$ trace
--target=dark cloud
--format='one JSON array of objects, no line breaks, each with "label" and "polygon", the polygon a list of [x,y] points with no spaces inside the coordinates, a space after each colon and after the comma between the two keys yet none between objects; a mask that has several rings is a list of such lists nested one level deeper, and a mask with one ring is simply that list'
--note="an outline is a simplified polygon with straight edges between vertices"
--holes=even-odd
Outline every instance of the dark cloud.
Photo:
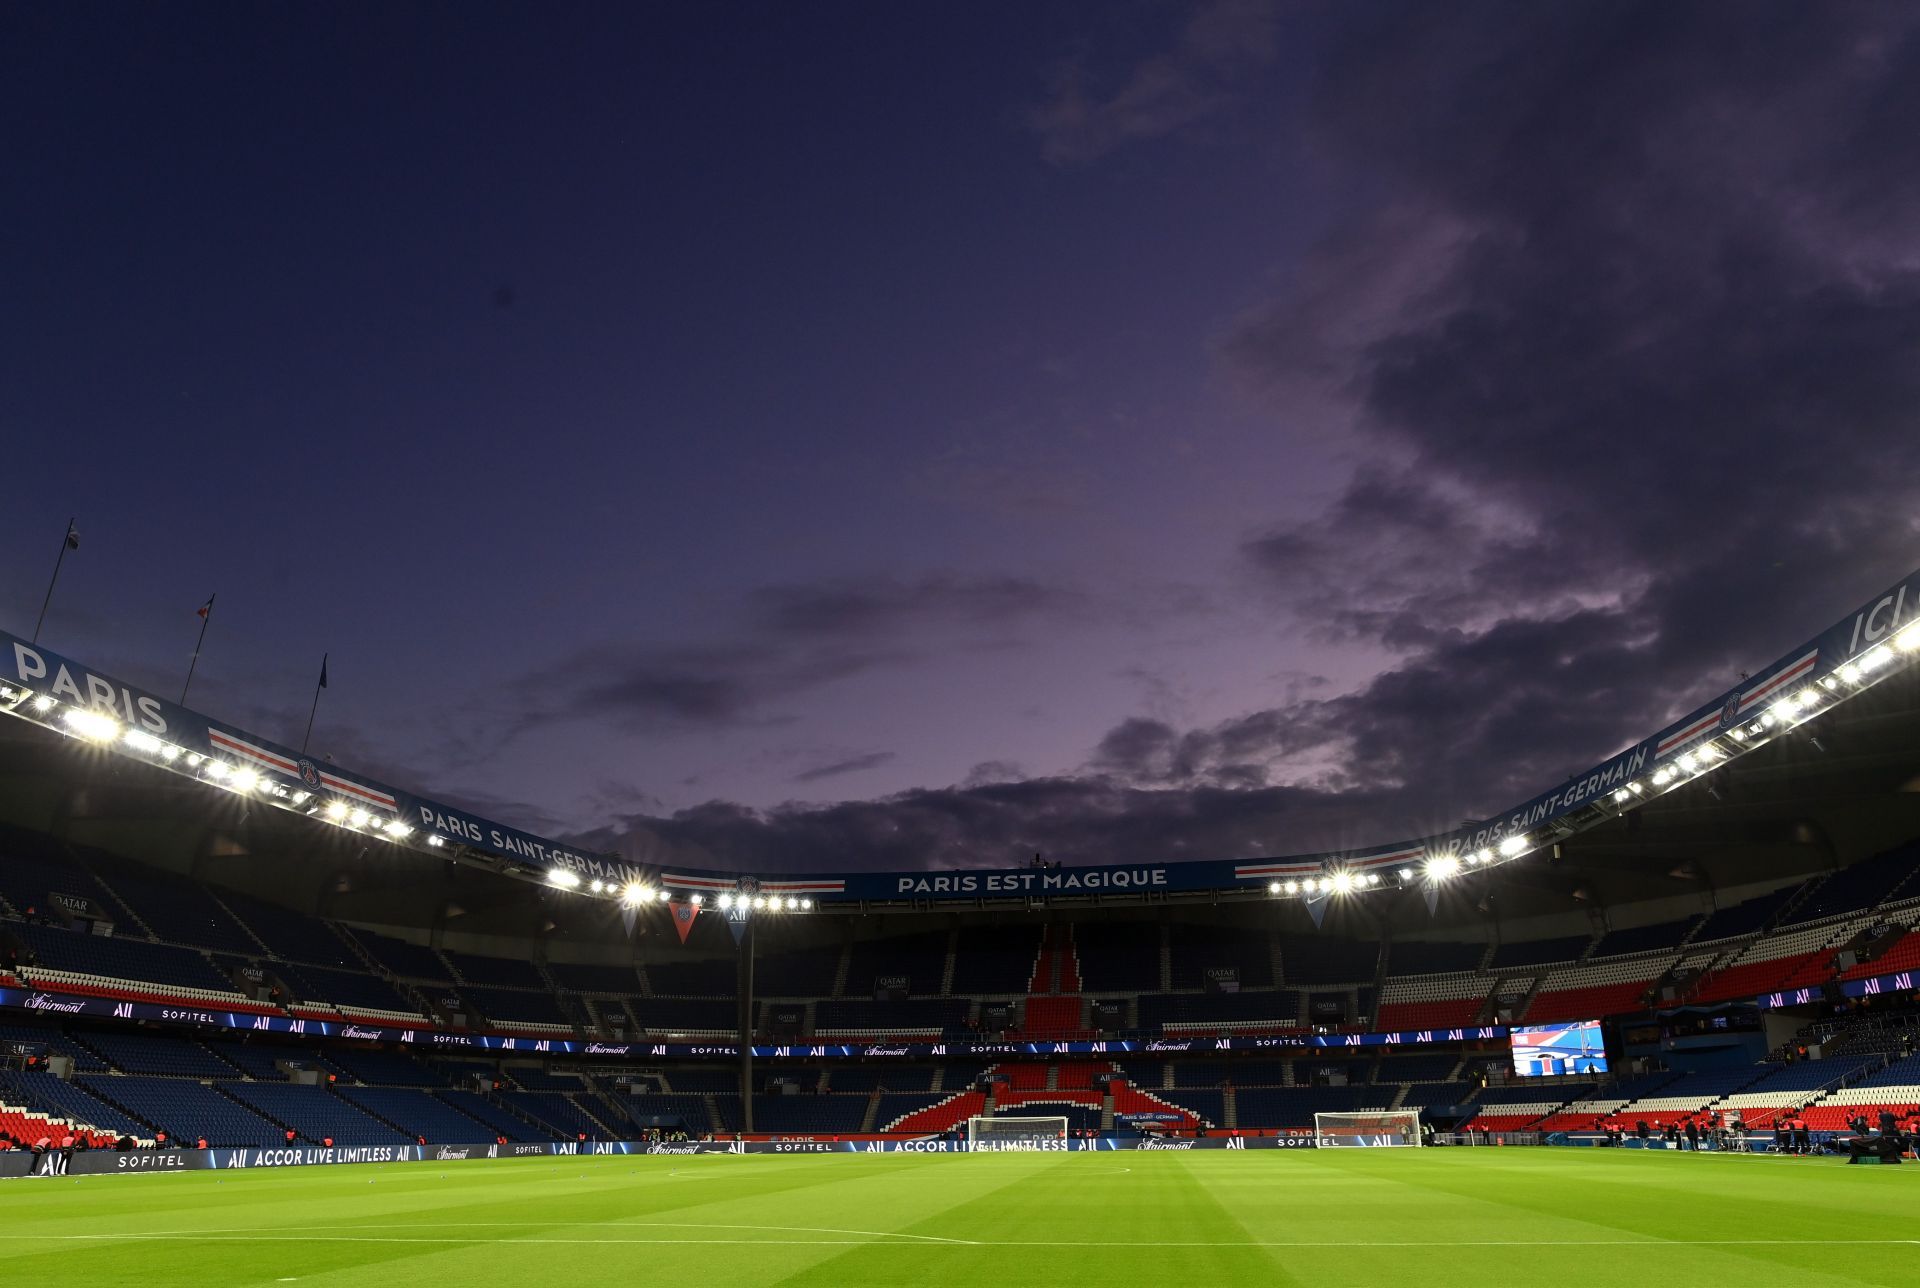
[{"label": "dark cloud", "polygon": [[874,579],[763,587],[748,596],[737,632],[730,638],[677,646],[638,643],[595,647],[528,678],[515,689],[535,697],[504,736],[558,721],[589,721],[631,730],[671,724],[722,725],[776,720],[778,702],[881,668],[903,666],[939,649],[985,644],[1008,647],[1006,631],[1024,621],[1082,611],[1081,595],[1029,579],[932,575],[916,580]]},{"label": "dark cloud", "polygon": [[806,784],[867,770],[889,763],[897,758],[897,753],[889,751],[876,751],[809,768],[793,775],[792,782]]},{"label": "dark cloud", "polygon": [[1351,845],[1384,801],[1357,790],[1339,798],[1295,788],[1148,790],[1101,778],[1057,778],[908,792],[873,801],[759,810],[720,801],[664,817],[633,815],[573,841],[643,862],[732,867],[758,872],[909,869],[926,866],[1001,866],[1023,864],[1035,851],[1066,862],[1119,862],[1273,854],[1282,837],[1305,837],[1330,846]]},{"label": "dark cloud", "polygon": [[[662,819],[631,817],[610,838],[754,866],[819,867],[1015,862],[1028,852],[1115,860],[1296,851],[1392,839],[1487,815],[1592,764],[1767,661],[1912,564],[1911,480],[1920,475],[1920,189],[1911,144],[1920,105],[1920,14],[1896,6],[1624,4],[1369,7],[1344,11],[1349,30],[1325,65],[1310,124],[1319,159],[1368,194],[1272,305],[1241,318],[1222,350],[1280,417],[1323,425],[1360,464],[1322,513],[1254,535],[1239,553],[1268,599],[1318,639],[1370,647],[1397,661],[1347,694],[1294,690],[1282,705],[1187,729],[1165,711],[1121,720],[1095,746],[1084,778],[986,782],[822,808],[757,812],[720,804]],[[1099,97],[1071,78],[1033,122],[1054,160],[1084,160],[1210,111],[1220,85],[1265,48],[1257,40],[1168,54]],[[888,610],[859,601],[774,613],[794,624],[880,622]]]},{"label": "dark cloud", "polygon": [[988,626],[1014,622],[1040,614],[1069,611],[1079,603],[1079,596],[1065,589],[1022,578],[972,578],[933,576],[910,582],[889,580],[841,581],[817,585],[768,587],[754,593],[752,605],[758,629],[799,638],[836,637],[871,638],[874,634],[907,631],[926,626],[954,624]]},{"label": "dark cloud", "polygon": [[1912,12],[1871,6],[1752,6],[1735,25],[1714,7],[1643,4],[1372,10],[1325,74],[1314,123],[1324,156],[1369,171],[1384,195],[1381,211],[1326,244],[1317,271],[1332,280],[1368,252],[1354,297],[1323,289],[1244,320],[1226,351],[1273,398],[1312,388],[1339,410],[1361,467],[1323,514],[1258,535],[1243,552],[1270,592],[1321,637],[1382,646],[1404,660],[1356,692],[1184,734],[1118,725],[1095,762],[1161,782],[1307,753],[1325,758],[1328,784],[1404,785],[1484,811],[1612,751],[1771,657],[1910,566],[1913,527],[1902,499],[1920,462],[1920,440],[1906,429],[1920,384],[1920,200],[1911,181],[1909,149],[1889,116],[1911,101],[1920,55]]},{"label": "dark cloud", "polygon": [[1040,140],[1043,155],[1055,164],[1090,162],[1130,143],[1164,137],[1203,121],[1236,102],[1249,76],[1272,61],[1279,41],[1273,0],[1213,0],[1190,11],[1186,21],[1164,50],[1119,69],[1096,68],[1086,56],[1073,58],[1058,71],[1048,99],[1028,111],[1025,124]]}]

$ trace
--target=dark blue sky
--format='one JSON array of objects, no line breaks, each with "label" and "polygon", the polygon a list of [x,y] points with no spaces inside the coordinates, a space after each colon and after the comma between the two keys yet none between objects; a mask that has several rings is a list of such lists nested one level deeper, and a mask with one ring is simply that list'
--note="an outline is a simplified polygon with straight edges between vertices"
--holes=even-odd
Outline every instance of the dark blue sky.
[{"label": "dark blue sky", "polygon": [[321,651],[333,656],[315,747],[515,823],[764,864],[992,860],[1033,847],[1088,857],[1268,852],[1389,837],[1498,808],[1610,752],[1918,562],[1912,527],[1920,197],[1910,151],[1920,75],[1912,16],[1886,7],[1647,5],[1326,6],[1223,0],[1202,4],[109,6],[0,4],[0,93],[10,177],[0,188],[0,434],[17,469],[0,525],[0,614],[28,632],[68,513],[83,532],[43,638],[57,650],[177,690],[205,595],[220,594],[193,705],[296,741]]}]

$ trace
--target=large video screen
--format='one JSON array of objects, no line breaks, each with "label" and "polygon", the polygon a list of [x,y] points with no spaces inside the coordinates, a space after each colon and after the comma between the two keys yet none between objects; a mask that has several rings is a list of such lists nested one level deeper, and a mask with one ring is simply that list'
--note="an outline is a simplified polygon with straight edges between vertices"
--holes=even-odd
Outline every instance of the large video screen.
[{"label": "large video screen", "polygon": [[1522,1076],[1548,1076],[1608,1072],[1608,1064],[1600,1023],[1596,1021],[1578,1021],[1558,1024],[1514,1027],[1511,1031],[1512,1058],[1515,1074]]}]

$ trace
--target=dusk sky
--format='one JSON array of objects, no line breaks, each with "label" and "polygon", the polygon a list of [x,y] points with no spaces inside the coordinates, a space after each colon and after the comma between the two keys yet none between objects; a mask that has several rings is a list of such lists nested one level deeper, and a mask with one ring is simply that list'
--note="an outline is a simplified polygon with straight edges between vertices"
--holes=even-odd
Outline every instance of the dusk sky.
[{"label": "dusk sky", "polygon": [[332,659],[313,746],[340,763],[529,829],[684,862],[800,869],[1231,857],[1387,841],[1489,814],[1587,767],[1807,637],[1920,562],[1920,8],[1890,4],[872,3],[122,5],[0,2],[0,432],[11,485],[0,513],[0,626],[29,635],[69,514],[79,529],[41,638],[51,648],[177,697],[207,595],[219,596],[190,705],[297,746],[323,651]]}]

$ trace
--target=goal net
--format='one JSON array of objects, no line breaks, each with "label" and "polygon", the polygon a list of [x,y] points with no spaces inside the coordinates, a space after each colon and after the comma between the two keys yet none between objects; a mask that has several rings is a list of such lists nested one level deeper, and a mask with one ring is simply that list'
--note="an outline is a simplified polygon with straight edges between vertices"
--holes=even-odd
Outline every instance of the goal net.
[{"label": "goal net", "polygon": [[972,1151],[999,1151],[1063,1149],[1067,1147],[1068,1119],[1063,1116],[978,1116],[969,1119],[967,1125],[968,1148]]},{"label": "goal net", "polygon": [[1382,1110],[1351,1113],[1315,1113],[1315,1142],[1319,1148],[1358,1147],[1420,1147],[1422,1143],[1418,1110]]}]

